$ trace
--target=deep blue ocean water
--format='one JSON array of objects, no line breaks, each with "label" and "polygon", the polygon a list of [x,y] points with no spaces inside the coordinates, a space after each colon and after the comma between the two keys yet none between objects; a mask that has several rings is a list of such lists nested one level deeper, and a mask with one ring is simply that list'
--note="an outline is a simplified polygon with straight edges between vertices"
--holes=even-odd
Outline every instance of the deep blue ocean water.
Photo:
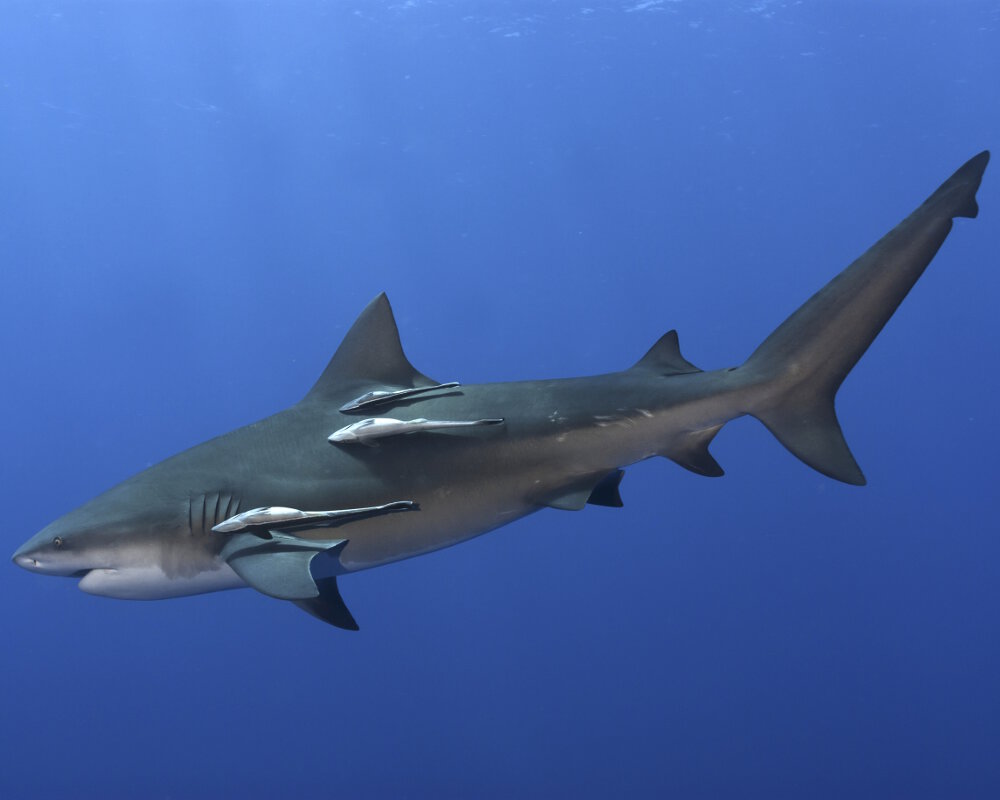
[{"label": "deep blue ocean water", "polygon": [[[124,478],[186,447],[289,406],[311,386],[355,316],[379,290],[389,292],[411,362],[435,378],[475,382],[592,374],[625,368],[673,326],[687,358],[706,369],[739,364],[788,313],[918,204],[967,157],[1000,143],[1000,6],[995,2],[358,2],[41,2],[0,4],[0,360],[3,376],[2,538],[8,553],[45,524]],[[8,563],[1,581],[0,797],[37,797],[536,797],[987,798],[1000,796],[1000,540],[996,514],[1000,172],[994,163],[981,186],[979,220],[960,220],[930,269],[840,391],[837,410],[869,486],[839,485],[797,462],[753,419],[731,422],[712,446],[728,476],[708,481],[660,459],[627,470],[623,509],[549,510],[458,547],[340,580],[362,632],[344,633],[250,590],[141,604],[83,595],[71,580],[34,576]]]}]

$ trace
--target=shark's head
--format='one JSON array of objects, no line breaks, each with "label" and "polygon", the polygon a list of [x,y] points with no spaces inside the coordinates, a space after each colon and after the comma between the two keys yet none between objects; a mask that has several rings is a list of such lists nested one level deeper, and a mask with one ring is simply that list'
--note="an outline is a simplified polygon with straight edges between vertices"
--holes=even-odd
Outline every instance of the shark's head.
[{"label": "shark's head", "polygon": [[93,568],[92,560],[94,555],[89,548],[83,549],[79,546],[79,535],[67,536],[60,519],[45,528],[22,545],[14,554],[12,559],[14,563],[30,571],[40,574],[64,576],[79,576]]},{"label": "shark's head", "polygon": [[[215,520],[207,518],[204,511],[210,498],[201,498],[197,514],[192,513],[195,502],[185,497],[173,498],[149,489],[141,475],[120,485],[51,523],[22,545],[13,555],[14,563],[36,574],[79,577],[79,588],[89,593],[127,599],[153,599],[199,593],[232,585],[234,577],[231,570],[215,558],[222,543],[208,529]],[[219,496],[215,495],[213,508],[219,505]],[[226,586],[216,586],[222,577]]]}]

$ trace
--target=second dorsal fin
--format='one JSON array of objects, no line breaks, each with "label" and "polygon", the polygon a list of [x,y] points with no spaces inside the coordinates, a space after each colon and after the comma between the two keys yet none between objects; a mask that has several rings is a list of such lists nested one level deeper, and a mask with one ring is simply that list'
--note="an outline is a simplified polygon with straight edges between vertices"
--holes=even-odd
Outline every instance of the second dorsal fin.
[{"label": "second dorsal fin", "polygon": [[412,387],[433,385],[437,382],[420,373],[410,364],[403,351],[397,326],[387,296],[382,292],[360,314],[318,380],[303,400],[338,398],[356,391],[359,386]]},{"label": "second dorsal fin", "polygon": [[699,368],[687,361],[681,354],[676,330],[671,330],[662,336],[639,361],[631,368],[657,372],[662,375],[668,375],[701,372]]}]

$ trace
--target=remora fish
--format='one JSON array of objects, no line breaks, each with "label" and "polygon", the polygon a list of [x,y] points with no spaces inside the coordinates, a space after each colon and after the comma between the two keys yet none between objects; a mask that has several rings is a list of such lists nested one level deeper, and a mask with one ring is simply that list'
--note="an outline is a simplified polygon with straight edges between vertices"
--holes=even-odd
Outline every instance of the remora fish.
[{"label": "remora fish", "polygon": [[[724,423],[746,414],[758,418],[796,457],[827,476],[855,485],[866,482],[843,437],[833,407],[838,388],[942,245],[956,218],[977,216],[976,193],[990,155],[985,151],[967,162],[917,209],[789,317],[740,366],[705,373],[682,357],[674,330],[666,334],[629,370],[595,377],[453,387],[421,375],[406,361],[387,298],[381,294],[363,311],[316,384],[300,403],[267,419],[195,447],[143,471],[44,528],[13,554],[15,563],[36,573],[77,577],[83,591],[120,598],[157,599],[249,585],[266,594],[294,602],[322,620],[344,628],[358,627],[337,591],[336,576],[415,556],[464,541],[546,507],[580,510],[588,503],[621,506],[618,488],[624,466],[659,454],[706,477],[723,474],[707,447]],[[504,425],[453,431],[446,435],[390,437],[378,448],[331,447],[326,438],[351,422],[346,413],[373,399],[386,408],[417,406],[434,420],[504,420]],[[326,577],[315,579],[311,566],[322,563]]]},{"label": "remora fish", "polygon": [[424,432],[435,432],[466,428],[499,425],[503,424],[504,419],[455,420],[431,420],[424,418],[417,418],[409,420],[403,420],[392,418],[369,418],[348,425],[336,431],[327,438],[333,444],[359,443],[368,444],[378,439]]}]

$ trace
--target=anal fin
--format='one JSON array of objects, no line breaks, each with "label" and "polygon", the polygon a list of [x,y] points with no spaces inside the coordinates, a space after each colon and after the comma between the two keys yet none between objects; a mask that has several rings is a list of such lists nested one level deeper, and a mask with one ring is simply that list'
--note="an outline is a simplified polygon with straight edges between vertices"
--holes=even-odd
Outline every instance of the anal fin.
[{"label": "anal fin", "polygon": [[724,475],[724,471],[708,450],[709,445],[722,426],[720,425],[690,433],[678,440],[673,441],[670,446],[664,450],[660,454],[681,466],[697,474],[709,477],[718,477]]}]

